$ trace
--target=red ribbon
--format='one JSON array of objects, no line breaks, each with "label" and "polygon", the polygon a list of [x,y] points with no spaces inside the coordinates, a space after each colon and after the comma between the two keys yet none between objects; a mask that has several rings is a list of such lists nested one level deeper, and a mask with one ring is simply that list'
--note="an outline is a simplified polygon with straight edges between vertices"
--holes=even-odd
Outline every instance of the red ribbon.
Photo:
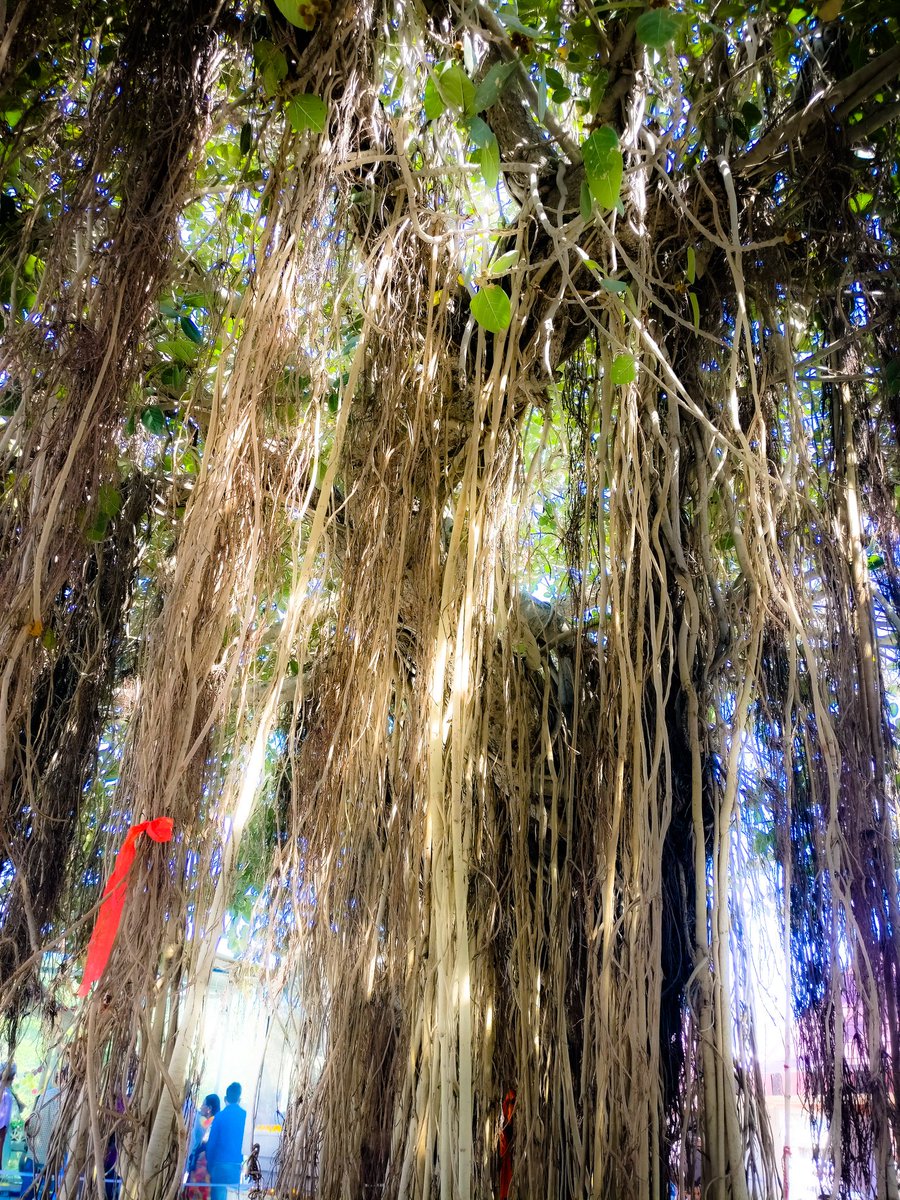
[{"label": "red ribbon", "polygon": [[499,1134],[500,1178],[499,1200],[507,1200],[512,1182],[512,1154],[514,1142],[514,1118],[517,1098],[515,1090],[510,1087],[503,1100],[501,1110],[501,1118]]},{"label": "red ribbon", "polygon": [[113,871],[105,886],[100,907],[88,947],[84,974],[78,993],[80,997],[86,996],[92,984],[101,978],[111,953],[118,930],[125,900],[127,875],[136,855],[136,841],[142,833],[146,833],[155,842],[162,843],[170,841],[173,834],[173,820],[168,817],[160,817],[131,826],[118,853]]}]

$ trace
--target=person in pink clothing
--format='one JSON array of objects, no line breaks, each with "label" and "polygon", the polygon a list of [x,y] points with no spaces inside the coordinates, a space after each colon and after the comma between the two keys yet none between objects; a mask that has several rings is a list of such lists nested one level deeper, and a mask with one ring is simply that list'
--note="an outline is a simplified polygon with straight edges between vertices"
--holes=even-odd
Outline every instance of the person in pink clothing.
[{"label": "person in pink clothing", "polygon": [[16,1065],[11,1062],[0,1067],[0,1169],[2,1169],[3,1153],[8,1129],[12,1119],[12,1102],[15,1101],[21,1113],[24,1114],[24,1106],[13,1090],[12,1084],[16,1074]]}]

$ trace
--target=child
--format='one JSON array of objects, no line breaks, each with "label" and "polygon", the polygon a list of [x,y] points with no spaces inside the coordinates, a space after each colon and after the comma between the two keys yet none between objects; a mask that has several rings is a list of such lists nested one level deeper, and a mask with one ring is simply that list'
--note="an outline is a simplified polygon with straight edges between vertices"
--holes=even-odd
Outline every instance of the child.
[{"label": "child", "polygon": [[184,1192],[184,1200],[209,1200],[210,1192],[210,1177],[207,1166],[205,1148],[202,1144],[196,1155],[194,1165],[188,1176],[188,1182]]}]

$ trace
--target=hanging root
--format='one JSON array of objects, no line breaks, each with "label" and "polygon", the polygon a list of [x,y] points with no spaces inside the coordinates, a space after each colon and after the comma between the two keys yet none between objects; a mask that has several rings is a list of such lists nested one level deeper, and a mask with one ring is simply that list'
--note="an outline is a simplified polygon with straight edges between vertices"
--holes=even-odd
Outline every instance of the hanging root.
[{"label": "hanging root", "polygon": [[[780,1176],[757,1047],[749,947],[755,891],[778,897],[791,997],[785,1025],[808,1102],[828,1126],[836,1193],[864,1186],[886,1195],[898,1135],[896,769],[882,633],[900,629],[896,501],[883,479],[896,467],[897,395],[877,395],[866,365],[897,356],[895,299],[865,294],[879,325],[849,319],[846,280],[876,278],[885,253],[859,221],[831,221],[819,196],[855,187],[849,167],[769,132],[741,156],[716,109],[752,78],[761,104],[766,91],[754,49],[781,17],[748,15],[746,44],[717,37],[694,95],[672,50],[652,62],[629,10],[597,25],[611,79],[592,116],[617,127],[625,162],[621,210],[594,204],[580,150],[562,117],[547,113],[509,16],[488,7],[335,2],[310,32],[288,23],[279,5],[227,14],[198,0],[178,10],[160,0],[116,26],[117,61],[90,74],[74,41],[53,68],[78,80],[83,130],[23,124],[21,153],[51,142],[67,202],[48,192],[51,232],[20,196],[18,249],[2,244],[11,299],[2,339],[4,493],[0,501],[0,742],[3,911],[0,1000],[11,1025],[39,996],[36,953],[63,929],[58,913],[85,861],[108,860],[131,822],[167,814],[177,836],[139,856],[106,983],[85,1004],[67,1040],[64,1107],[52,1153],[68,1197],[101,1166],[114,1134],[127,1187],[154,1200],[177,1195],[207,987],[228,908],[256,892],[249,955],[269,995],[291,1007],[296,1072],[276,1170],[279,1193],[454,1200],[493,1194],[500,1098],[515,1090],[514,1194],[648,1200],[701,1187],[710,1200],[777,1196]],[[168,444],[171,484],[120,475],[125,420],[159,384],[143,358],[162,289],[197,270],[176,248],[188,226],[203,227],[211,316],[168,403],[193,440],[191,487],[178,474],[181,432]],[[435,63],[478,77],[507,71],[486,113],[502,162],[503,187],[485,186],[488,136],[435,81]],[[211,127],[235,134],[234,188],[210,201],[198,147]],[[118,777],[101,803],[84,789],[112,705]],[[23,47],[0,58],[1,85],[20,89],[49,11],[37,4]],[[139,653],[121,653],[126,620],[141,628]],[[809,246],[790,235],[798,206],[807,214]],[[29,321],[16,319],[15,290],[29,289]],[[112,691],[124,658],[134,696]],[[804,134],[825,139],[810,105]]]}]

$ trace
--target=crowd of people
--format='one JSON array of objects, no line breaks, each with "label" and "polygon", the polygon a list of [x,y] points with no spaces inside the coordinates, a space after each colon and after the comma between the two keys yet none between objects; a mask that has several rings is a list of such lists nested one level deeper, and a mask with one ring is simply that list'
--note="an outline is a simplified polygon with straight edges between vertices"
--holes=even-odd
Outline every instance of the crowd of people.
[{"label": "crowd of people", "polygon": [[[242,1150],[247,1112],[240,1105],[242,1088],[234,1081],[226,1089],[224,1107],[216,1093],[208,1094],[193,1116],[184,1200],[232,1200],[240,1185],[243,1156]],[[51,1082],[44,1090],[24,1124],[29,1154],[20,1167],[22,1178],[22,1196],[32,1200],[43,1192],[42,1174],[49,1158],[50,1139],[59,1114],[60,1089]],[[13,1087],[17,1071],[14,1063],[0,1064],[0,1163],[11,1123],[14,1101],[22,1118],[26,1118],[25,1107]],[[104,1166],[106,1199],[118,1200],[119,1180],[116,1170],[118,1156],[115,1135],[109,1139]]]}]

